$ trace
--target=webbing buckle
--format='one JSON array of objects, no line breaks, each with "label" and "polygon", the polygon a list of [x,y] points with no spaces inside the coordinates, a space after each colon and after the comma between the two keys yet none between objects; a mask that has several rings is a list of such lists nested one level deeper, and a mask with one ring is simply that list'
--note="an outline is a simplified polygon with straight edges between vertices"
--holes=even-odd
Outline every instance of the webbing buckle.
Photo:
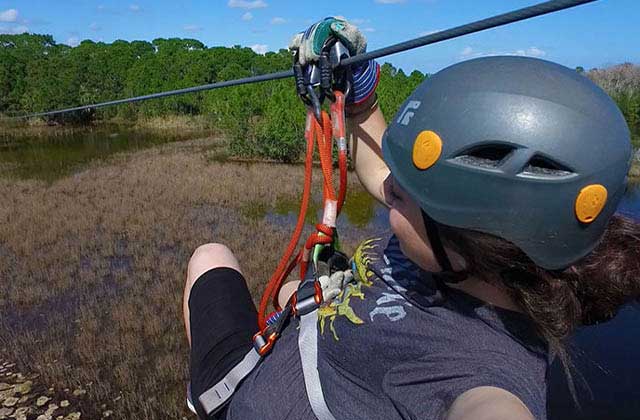
[{"label": "webbing buckle", "polygon": [[296,293],[293,294],[291,301],[292,311],[295,316],[302,316],[307,314],[318,308],[323,302],[323,292],[319,280],[314,280],[312,281],[305,281],[301,286]]},{"label": "webbing buckle", "polygon": [[253,346],[260,356],[264,356],[269,353],[278,337],[278,333],[274,331],[267,335],[267,330],[270,328],[268,327],[261,331],[260,331],[253,336]]}]

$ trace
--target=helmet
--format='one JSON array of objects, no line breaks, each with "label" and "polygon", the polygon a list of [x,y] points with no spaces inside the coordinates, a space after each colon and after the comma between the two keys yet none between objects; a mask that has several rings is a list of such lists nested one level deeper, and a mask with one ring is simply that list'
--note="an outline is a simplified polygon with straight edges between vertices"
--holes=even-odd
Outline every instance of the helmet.
[{"label": "helmet", "polygon": [[551,270],[564,269],[594,250],[625,191],[632,155],[629,129],[620,111],[608,95],[587,78],[568,68],[543,60],[512,56],[499,56],[474,59],[451,66],[426,79],[404,103],[383,136],[382,146],[384,159],[398,183],[415,199],[426,214],[440,224],[488,233],[509,241],[518,247],[540,267]]}]

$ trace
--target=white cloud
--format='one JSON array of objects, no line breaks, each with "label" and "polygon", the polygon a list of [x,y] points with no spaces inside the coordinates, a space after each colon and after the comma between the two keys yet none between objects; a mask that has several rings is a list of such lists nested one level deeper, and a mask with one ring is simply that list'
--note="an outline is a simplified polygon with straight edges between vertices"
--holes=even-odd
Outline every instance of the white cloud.
[{"label": "white cloud", "polygon": [[247,12],[243,14],[241,18],[244,21],[249,21],[253,19],[253,16],[251,12]]},{"label": "white cloud", "polygon": [[265,54],[268,50],[268,46],[265,44],[256,44],[250,46],[251,49],[258,54]]},{"label": "white cloud", "polygon": [[187,32],[198,32],[202,30],[203,29],[202,26],[197,25],[193,24],[188,24],[183,26],[183,30]]},{"label": "white cloud", "polygon": [[473,55],[474,53],[473,48],[469,46],[467,46],[461,51],[460,55],[463,57],[468,57]]},{"label": "white cloud", "polygon": [[398,4],[403,3],[406,1],[404,0],[375,0],[375,3],[382,4]]},{"label": "white cloud", "polygon": [[531,47],[530,50],[530,54],[532,54],[535,56],[545,56],[547,52],[536,47]]},{"label": "white cloud", "polygon": [[362,28],[361,31],[364,32],[368,32],[370,33],[375,32],[375,28],[371,27],[365,27],[367,28]]},{"label": "white cloud", "polygon": [[26,32],[29,32],[29,28],[27,26],[23,25],[17,25],[19,26],[8,27],[0,26],[0,34],[22,34]]},{"label": "white cloud", "polygon": [[251,0],[253,1],[245,0],[228,0],[228,7],[233,8],[251,9],[266,8],[268,4],[263,0]]},{"label": "white cloud", "polygon": [[129,10],[135,13],[141,11],[141,7],[139,5],[135,4],[131,4],[129,7]]},{"label": "white cloud", "polygon": [[80,41],[78,37],[74,36],[72,36],[65,42],[66,44],[72,47],[77,47],[80,43]]},{"label": "white cloud", "polygon": [[15,9],[9,9],[4,11],[0,12],[0,22],[16,22],[18,18],[19,12]]},{"label": "white cloud", "polygon": [[98,24],[99,23],[93,22],[89,25],[89,29],[92,31],[96,32],[101,30],[103,28]]},{"label": "white cloud", "polygon": [[273,17],[270,22],[272,25],[276,25],[283,24],[287,22],[287,20],[281,17]]},{"label": "white cloud", "polygon": [[542,57],[546,55],[546,52],[534,46],[532,46],[525,50],[518,50],[518,54],[516,55],[520,55],[532,57]]},{"label": "white cloud", "polygon": [[513,51],[476,51],[471,47],[467,45],[460,53],[460,58],[465,59],[480,57],[502,55],[526,56],[527,57],[542,57],[546,55],[545,51],[533,46],[526,49],[520,49]]}]

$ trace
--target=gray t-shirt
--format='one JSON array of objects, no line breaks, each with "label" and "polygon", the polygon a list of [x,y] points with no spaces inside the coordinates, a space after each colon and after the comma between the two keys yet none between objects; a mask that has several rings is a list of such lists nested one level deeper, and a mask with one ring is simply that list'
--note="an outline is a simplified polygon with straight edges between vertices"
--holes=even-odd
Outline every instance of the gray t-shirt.
[{"label": "gray t-shirt", "polygon": [[[318,367],[327,405],[337,419],[442,419],[455,398],[464,392],[477,386],[493,386],[505,389],[520,398],[538,420],[546,419],[546,396],[547,348],[534,334],[533,326],[524,315],[495,307],[459,291],[440,285],[401,253],[397,238],[367,240],[359,246],[354,256],[358,282],[350,285],[333,301],[318,311]],[[242,384],[230,403],[227,420],[254,419],[315,419],[307,398],[297,344],[297,321],[293,320],[266,359]]]}]

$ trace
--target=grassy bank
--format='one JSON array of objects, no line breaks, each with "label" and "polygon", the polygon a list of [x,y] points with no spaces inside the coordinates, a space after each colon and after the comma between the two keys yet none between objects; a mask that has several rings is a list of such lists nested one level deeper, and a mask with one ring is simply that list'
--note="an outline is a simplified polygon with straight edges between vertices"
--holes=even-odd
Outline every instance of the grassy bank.
[{"label": "grassy bank", "polygon": [[[205,242],[224,242],[237,254],[257,299],[293,227],[283,217],[264,217],[272,212],[286,214],[297,201],[303,174],[301,166],[223,163],[212,160],[212,139],[169,144],[93,164],[78,173],[49,183],[33,180],[0,179],[0,280],[3,292],[0,296],[0,348],[5,349],[4,358],[15,362],[22,371],[38,373],[42,381],[58,388],[87,389],[87,395],[77,408],[87,418],[100,418],[103,403],[114,411],[113,418],[160,419],[188,417],[183,400],[188,371],[188,350],[181,319],[181,297],[187,261],[194,248]],[[341,237],[348,252],[367,234],[357,228],[343,229]],[[363,194],[354,176],[351,189]]]},{"label": "grassy bank", "polygon": [[98,120],[91,123],[87,126],[70,124],[64,125],[51,125],[41,119],[31,119],[26,121],[3,119],[0,115],[0,139],[4,136],[12,138],[48,138],[68,135],[75,131],[85,131],[89,128],[118,127],[156,131],[179,131],[187,133],[202,132],[217,133],[210,118],[205,115],[188,116],[180,115],[161,117],[142,117],[135,119],[112,118],[105,120]]}]

